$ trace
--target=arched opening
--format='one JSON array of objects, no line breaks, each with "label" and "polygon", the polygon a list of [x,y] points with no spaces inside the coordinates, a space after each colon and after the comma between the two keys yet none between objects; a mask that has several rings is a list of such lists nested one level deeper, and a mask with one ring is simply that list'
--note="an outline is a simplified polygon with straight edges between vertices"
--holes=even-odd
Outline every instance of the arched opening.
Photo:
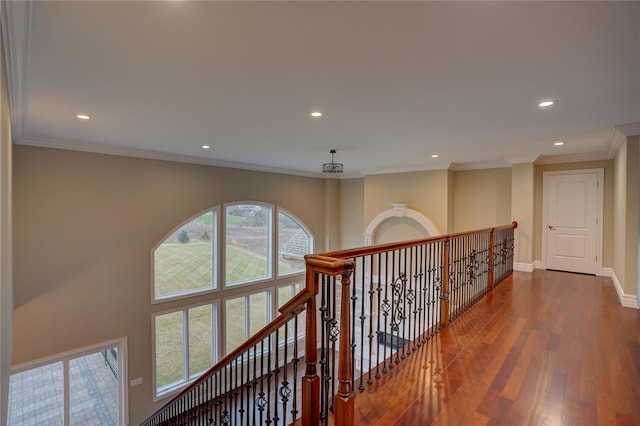
[{"label": "arched opening", "polygon": [[380,213],[369,223],[364,234],[364,245],[369,246],[375,244],[413,239],[425,238],[442,234],[437,226],[425,215],[415,210],[406,207],[406,204],[395,203],[391,208]]}]

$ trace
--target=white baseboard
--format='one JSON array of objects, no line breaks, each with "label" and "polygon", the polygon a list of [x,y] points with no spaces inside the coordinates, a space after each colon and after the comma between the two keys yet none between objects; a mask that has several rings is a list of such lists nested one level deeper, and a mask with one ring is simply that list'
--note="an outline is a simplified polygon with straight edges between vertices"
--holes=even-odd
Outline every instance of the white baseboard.
[{"label": "white baseboard", "polygon": [[533,264],[524,263],[518,262],[514,262],[513,266],[513,270],[515,271],[526,272],[533,272],[534,266],[533,268]]},{"label": "white baseboard", "polygon": [[614,272],[612,268],[604,267],[603,266],[601,276],[609,277],[613,277],[614,276]]},{"label": "white baseboard", "polygon": [[603,276],[609,276],[611,277],[619,299],[621,306],[629,308],[638,309],[638,300],[637,296],[625,294],[615,272],[612,268],[602,268],[602,272]]},{"label": "white baseboard", "polygon": [[[603,267],[602,269],[601,276],[607,277],[611,277],[621,306],[636,309],[640,309],[638,305],[638,296],[625,294],[613,268]],[[514,271],[531,272],[536,269],[544,269],[543,265],[541,261],[535,261],[531,264],[516,262],[515,261],[513,267]]]}]

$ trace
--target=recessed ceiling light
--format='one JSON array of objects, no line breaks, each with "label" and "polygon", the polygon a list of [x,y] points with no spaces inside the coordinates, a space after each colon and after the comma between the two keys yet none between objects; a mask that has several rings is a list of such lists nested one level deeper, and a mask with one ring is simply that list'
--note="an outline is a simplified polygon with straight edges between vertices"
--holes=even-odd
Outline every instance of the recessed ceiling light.
[{"label": "recessed ceiling light", "polygon": [[322,112],[318,111],[313,111],[309,114],[313,117],[316,118],[322,117]]},{"label": "recessed ceiling light", "polygon": [[431,157],[433,158],[437,158],[440,156],[437,154],[432,154]]},{"label": "recessed ceiling light", "polygon": [[75,116],[79,119],[85,120],[89,120],[90,118],[91,117],[85,114],[78,114]]},{"label": "recessed ceiling light", "polygon": [[545,107],[549,107],[555,104],[553,100],[544,100],[546,101],[541,101],[538,105],[543,108]]},{"label": "recessed ceiling light", "polygon": [[564,142],[562,141],[557,141],[553,144],[556,146],[560,146],[564,145]]},{"label": "recessed ceiling light", "polygon": [[202,149],[210,149],[210,146],[208,145],[202,145]]}]

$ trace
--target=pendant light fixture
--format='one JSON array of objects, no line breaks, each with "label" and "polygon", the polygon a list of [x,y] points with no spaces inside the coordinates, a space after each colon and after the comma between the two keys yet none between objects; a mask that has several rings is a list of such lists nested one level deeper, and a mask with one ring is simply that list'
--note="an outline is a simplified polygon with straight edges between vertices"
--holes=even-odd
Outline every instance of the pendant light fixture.
[{"label": "pendant light fixture", "polygon": [[322,166],[322,172],[326,174],[339,174],[343,172],[343,164],[341,163],[335,163],[334,160],[334,156],[336,152],[335,148],[330,150],[331,158],[331,162],[329,163],[324,163]]}]

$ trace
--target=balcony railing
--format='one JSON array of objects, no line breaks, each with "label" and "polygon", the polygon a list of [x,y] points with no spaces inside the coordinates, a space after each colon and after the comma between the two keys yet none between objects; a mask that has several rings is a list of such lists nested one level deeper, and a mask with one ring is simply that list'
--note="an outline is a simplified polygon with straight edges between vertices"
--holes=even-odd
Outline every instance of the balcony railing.
[{"label": "balcony railing", "polygon": [[146,420],[140,425],[289,425],[299,420],[306,426],[332,423],[339,426],[353,425],[356,389],[363,390],[428,342],[432,336],[468,309],[513,271],[514,232],[517,222],[509,225],[418,240],[306,256],[306,288],[279,310],[279,316]]}]

